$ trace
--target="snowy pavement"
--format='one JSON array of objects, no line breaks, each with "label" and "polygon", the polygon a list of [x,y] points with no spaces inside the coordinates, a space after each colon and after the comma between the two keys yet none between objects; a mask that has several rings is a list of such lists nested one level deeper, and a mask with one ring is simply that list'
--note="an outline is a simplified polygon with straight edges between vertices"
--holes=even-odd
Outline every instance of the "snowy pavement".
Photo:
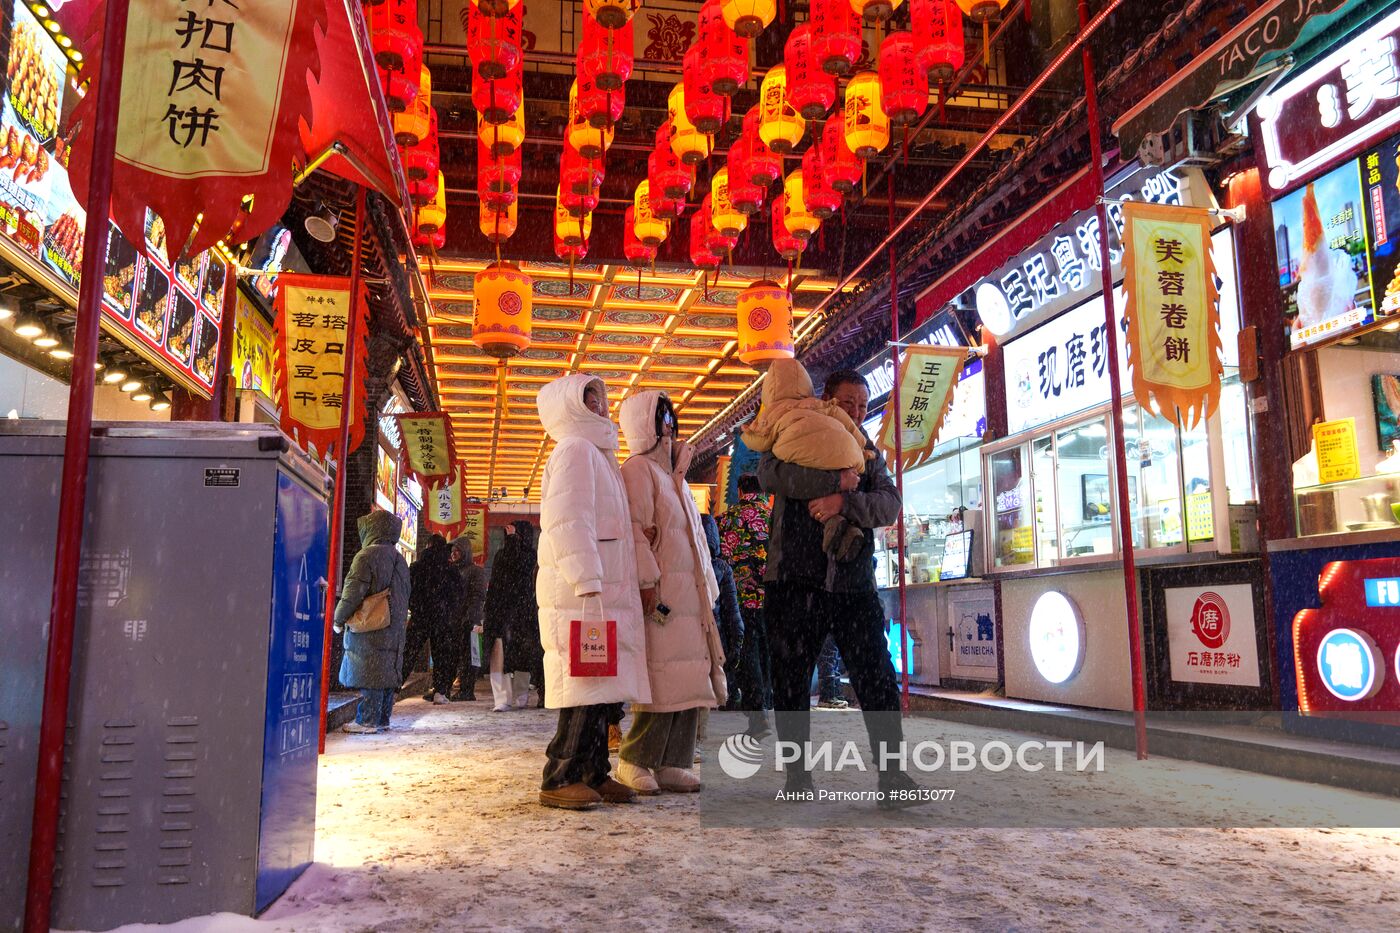
[{"label": "snowy pavement", "polygon": [[[1013,929],[1395,929],[1400,923],[1400,830],[1142,829],[1137,830],[723,829],[701,827],[698,796],[664,796],[579,814],[543,809],[535,802],[543,752],[556,715],[543,709],[492,714],[484,702],[435,707],[415,699],[396,707],[393,733],[374,736],[333,735],[320,765],[318,862],[258,921],[223,916],[178,924],[181,933],[539,929],[935,929],[999,931]],[[1161,763],[1163,769],[1197,768],[1182,762]],[[1319,786],[1319,796],[1351,794]]]}]

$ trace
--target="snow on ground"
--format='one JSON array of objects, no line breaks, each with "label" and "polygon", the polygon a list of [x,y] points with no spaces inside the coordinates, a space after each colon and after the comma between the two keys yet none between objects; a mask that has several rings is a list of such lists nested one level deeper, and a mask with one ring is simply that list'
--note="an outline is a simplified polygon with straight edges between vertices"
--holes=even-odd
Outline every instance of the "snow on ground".
[{"label": "snow on ground", "polygon": [[[536,801],[539,773],[556,714],[542,709],[492,714],[484,702],[435,707],[415,699],[396,707],[392,734],[331,737],[320,767],[318,861],[258,922],[223,915],[158,929],[183,933],[239,933],[512,929],[950,929],[954,930],[1256,928],[1302,931],[1321,928],[1396,929],[1400,919],[1400,830],[1192,829],[1028,830],[701,828],[697,796],[664,796],[579,814],[543,809]],[[1142,766],[1188,775],[1206,766],[1154,760]],[[1145,780],[1145,804],[1165,781]],[[1318,787],[1319,798],[1350,793]]]}]

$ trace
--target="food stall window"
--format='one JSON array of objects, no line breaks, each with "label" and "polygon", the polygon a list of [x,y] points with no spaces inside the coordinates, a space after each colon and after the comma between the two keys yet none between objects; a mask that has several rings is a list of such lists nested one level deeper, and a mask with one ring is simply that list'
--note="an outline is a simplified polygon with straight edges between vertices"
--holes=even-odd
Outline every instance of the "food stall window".
[{"label": "food stall window", "polygon": [[989,455],[987,473],[992,493],[990,497],[994,515],[994,567],[1003,567],[1032,564],[1034,560],[1034,532],[1032,524],[1029,476],[1023,466],[1025,447],[1017,446]]},{"label": "food stall window", "polygon": [[[964,510],[981,509],[980,442],[974,438],[958,438],[939,446],[930,462],[909,472],[904,479],[905,532],[908,548],[906,565],[907,583],[925,583],[937,581],[947,534],[960,528]],[[894,562],[898,559],[897,551],[884,545],[896,542],[896,532],[892,527],[877,539],[877,580],[883,586],[892,585],[895,580]]]},{"label": "food stall window", "polygon": [[1251,421],[1248,414],[1246,389],[1239,376],[1238,370],[1227,368],[1222,383],[1220,406],[1221,438],[1224,454],[1225,479],[1228,490],[1228,502],[1232,505],[1241,505],[1258,501],[1252,465],[1251,451],[1253,446]]}]

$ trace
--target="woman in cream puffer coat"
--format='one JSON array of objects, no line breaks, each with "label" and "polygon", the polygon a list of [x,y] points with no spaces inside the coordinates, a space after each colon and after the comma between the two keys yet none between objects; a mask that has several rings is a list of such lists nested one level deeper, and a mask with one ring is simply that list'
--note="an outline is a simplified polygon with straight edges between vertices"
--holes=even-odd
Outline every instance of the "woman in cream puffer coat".
[{"label": "woman in cream puffer coat", "polygon": [[[724,658],[712,613],[718,591],[697,509],[684,478],[694,451],[675,437],[675,417],[668,398],[659,391],[643,391],[623,401],[618,414],[631,456],[621,467],[628,500],[645,621],[647,661],[652,699],[634,707],[634,723],[620,750],[619,780],[641,793],[655,793],[661,789],[683,792],[700,789],[699,780],[691,771],[700,712],[725,701]],[[670,609],[664,616],[650,611],[659,604]]]}]

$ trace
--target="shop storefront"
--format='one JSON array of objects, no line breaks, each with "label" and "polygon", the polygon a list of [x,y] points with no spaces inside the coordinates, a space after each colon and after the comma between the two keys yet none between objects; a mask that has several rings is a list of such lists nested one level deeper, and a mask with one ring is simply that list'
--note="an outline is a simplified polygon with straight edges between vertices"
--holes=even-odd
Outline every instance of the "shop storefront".
[{"label": "shop storefront", "polygon": [[[1400,317],[1400,126],[1400,12],[1393,11],[1361,26],[1341,43],[1314,56],[1257,103],[1250,124],[1258,170],[1268,204],[1276,253],[1278,292],[1257,300],[1277,302],[1289,337],[1282,367],[1293,393],[1279,413],[1292,445],[1293,535],[1267,541],[1283,708],[1309,714],[1290,722],[1300,730],[1400,744],[1393,711],[1400,709],[1400,612],[1395,581],[1400,577]],[[1391,710],[1388,727],[1374,714]]]},{"label": "shop storefront", "polygon": [[393,386],[380,411],[378,442],[375,452],[374,507],[394,513],[402,522],[398,549],[411,564],[417,552],[420,515],[423,504],[423,490],[421,484],[401,465],[402,441],[396,416],[413,410],[401,389]]}]

